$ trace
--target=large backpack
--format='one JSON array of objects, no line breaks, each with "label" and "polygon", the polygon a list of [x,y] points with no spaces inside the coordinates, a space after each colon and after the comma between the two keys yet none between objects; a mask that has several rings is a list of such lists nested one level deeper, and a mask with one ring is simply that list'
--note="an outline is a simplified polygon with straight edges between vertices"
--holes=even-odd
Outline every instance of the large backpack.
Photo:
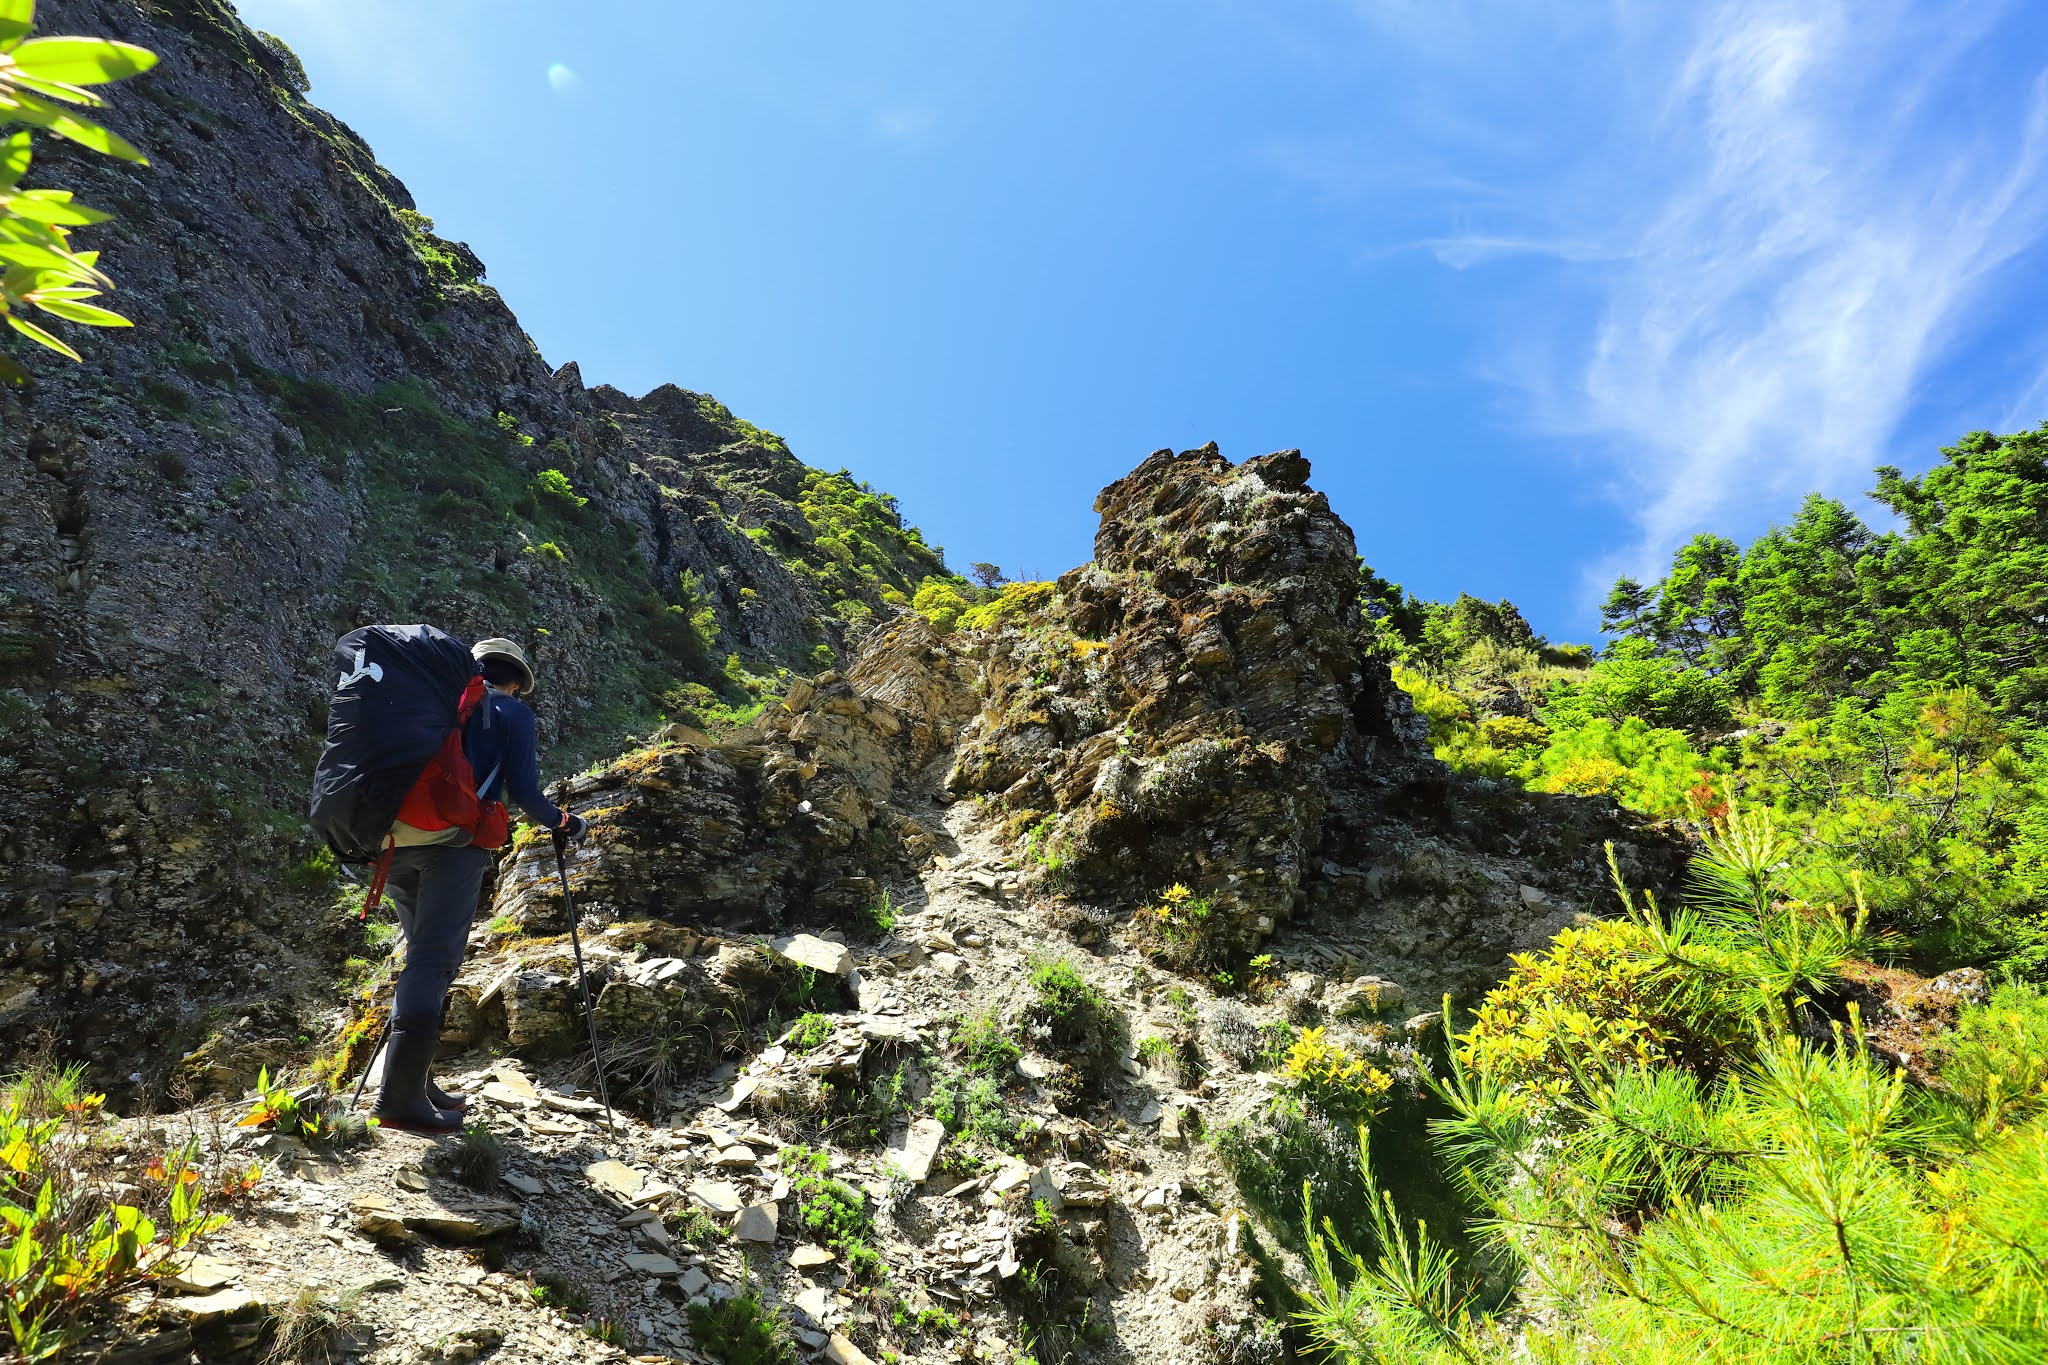
[{"label": "large backpack", "polygon": [[497,773],[478,788],[461,744],[462,730],[486,693],[480,669],[464,642],[429,625],[372,626],[355,629],[336,642],[326,741],[313,778],[310,821],[340,860],[379,864],[365,912],[374,905],[388,862],[392,824],[402,815],[419,828],[438,829],[461,825],[485,848],[503,843],[503,816],[491,831],[479,798]]}]

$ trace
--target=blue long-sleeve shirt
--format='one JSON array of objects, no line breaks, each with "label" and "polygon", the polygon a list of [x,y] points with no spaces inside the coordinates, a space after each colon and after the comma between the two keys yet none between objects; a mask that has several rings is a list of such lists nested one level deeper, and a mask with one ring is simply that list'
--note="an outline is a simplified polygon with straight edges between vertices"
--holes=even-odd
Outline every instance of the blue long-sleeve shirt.
[{"label": "blue long-sleeve shirt", "polygon": [[482,793],[483,799],[515,800],[533,821],[550,830],[562,824],[562,813],[543,793],[539,778],[535,716],[526,704],[514,697],[491,689],[468,723],[464,735],[464,749],[480,784],[496,767],[498,775]]}]

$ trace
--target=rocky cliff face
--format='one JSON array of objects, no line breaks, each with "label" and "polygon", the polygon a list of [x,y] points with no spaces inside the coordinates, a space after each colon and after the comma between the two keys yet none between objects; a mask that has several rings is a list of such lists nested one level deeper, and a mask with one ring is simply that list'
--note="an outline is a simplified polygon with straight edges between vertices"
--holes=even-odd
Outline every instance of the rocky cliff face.
[{"label": "rocky cliff face", "polygon": [[311,1027],[284,1002],[298,986],[320,993],[353,945],[332,914],[332,876],[315,863],[299,811],[325,708],[324,652],[335,635],[367,620],[430,620],[467,635],[510,634],[534,650],[546,684],[537,702],[552,763],[580,765],[657,721],[773,693],[782,670],[816,671],[941,563],[890,506],[845,477],[806,469],[775,439],[703,396],[668,386],[637,400],[545,363],[464,246],[443,240],[365,145],[305,98],[296,62],[241,24],[222,0],[45,0],[43,31],[100,33],[151,47],[163,64],[117,92],[108,121],[153,158],[137,169],[39,142],[35,182],[64,184],[119,218],[93,233],[135,330],[82,338],[85,366],[32,358],[41,382],[0,402],[0,1028],[49,1024],[72,1053],[110,1056],[153,1081],[222,1020],[266,1041],[291,1040]]}]

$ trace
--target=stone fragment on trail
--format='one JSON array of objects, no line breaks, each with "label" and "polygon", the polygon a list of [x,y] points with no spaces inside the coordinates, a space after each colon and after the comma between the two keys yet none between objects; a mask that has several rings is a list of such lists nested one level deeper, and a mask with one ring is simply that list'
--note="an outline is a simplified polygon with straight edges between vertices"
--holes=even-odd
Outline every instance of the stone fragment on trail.
[{"label": "stone fragment on trail", "polygon": [[1326,1013],[1335,1018],[1362,1018],[1397,1010],[1405,1003],[1406,992],[1399,984],[1381,977],[1368,976],[1329,986],[1323,994],[1322,1003]]},{"label": "stone fragment on trail", "polygon": [[810,934],[799,934],[774,940],[770,946],[774,952],[795,964],[834,976],[845,976],[853,971],[854,965],[851,953],[847,947]]},{"label": "stone fragment on trail", "polygon": [[733,1235],[738,1241],[771,1244],[776,1240],[779,1217],[779,1206],[773,1201],[764,1201],[743,1208],[734,1226]]},{"label": "stone fragment on trail", "polygon": [[529,1089],[523,1091],[502,1081],[495,1080],[485,1083],[480,1092],[482,1098],[510,1108],[530,1109],[538,1107],[542,1101]]},{"label": "stone fragment on trail", "polygon": [[500,1178],[503,1183],[526,1196],[537,1196],[543,1193],[545,1187],[544,1182],[533,1176],[517,1171],[508,1170],[501,1173]]},{"label": "stone fragment on trail", "polygon": [[1050,1163],[1045,1169],[1062,1202],[1075,1207],[1094,1207],[1108,1202],[1111,1196],[1111,1189],[1095,1170],[1084,1163],[1072,1161]]},{"label": "stone fragment on trail", "polygon": [[239,1269],[230,1263],[203,1253],[188,1254],[170,1270],[159,1270],[154,1276],[156,1285],[183,1294],[210,1294],[234,1283],[239,1277]]},{"label": "stone fragment on trail", "polygon": [[686,1193],[710,1212],[723,1215],[737,1214],[745,1205],[737,1187],[729,1182],[717,1181],[699,1181],[688,1186]]},{"label": "stone fragment on trail", "polygon": [[466,1243],[481,1241],[501,1235],[519,1226],[521,1213],[516,1205],[499,1201],[481,1201],[460,1207],[440,1206],[430,1211],[404,1215],[403,1223],[407,1229],[451,1242]]},{"label": "stone fragment on trail", "polygon": [[794,1249],[789,1258],[789,1264],[799,1271],[805,1271],[832,1264],[836,1258],[834,1253],[822,1247],[810,1244],[803,1244]]},{"label": "stone fragment on trail", "polygon": [[168,1300],[168,1307],[188,1323],[197,1326],[236,1316],[259,1306],[261,1301],[253,1294],[243,1289],[224,1289],[209,1295]]},{"label": "stone fragment on trail", "polygon": [[626,1254],[624,1261],[628,1268],[643,1275],[660,1278],[674,1277],[681,1273],[681,1266],[667,1255],[644,1252]]},{"label": "stone fragment on trail", "polygon": [[1012,1161],[1001,1169],[990,1182],[989,1189],[991,1194],[1001,1195],[1032,1180],[1034,1173],[1032,1168],[1020,1162]]},{"label": "stone fragment on trail", "polygon": [[824,1358],[836,1365],[874,1365],[873,1361],[842,1333],[832,1332],[824,1351]]},{"label": "stone fragment on trail", "polygon": [[936,1119],[925,1118],[913,1121],[902,1138],[900,1147],[892,1143],[889,1154],[889,1162],[913,1185],[921,1185],[929,1176],[933,1162],[947,1134],[944,1125]]},{"label": "stone fragment on trail", "polygon": [[351,1202],[350,1211],[355,1229],[364,1234],[378,1240],[404,1244],[416,1241],[417,1237],[406,1225],[393,1201],[380,1194],[367,1194]]},{"label": "stone fragment on trail", "polygon": [[645,1184],[646,1176],[616,1160],[607,1159],[589,1164],[584,1169],[584,1174],[594,1187],[617,1198],[622,1202],[630,1202]]}]

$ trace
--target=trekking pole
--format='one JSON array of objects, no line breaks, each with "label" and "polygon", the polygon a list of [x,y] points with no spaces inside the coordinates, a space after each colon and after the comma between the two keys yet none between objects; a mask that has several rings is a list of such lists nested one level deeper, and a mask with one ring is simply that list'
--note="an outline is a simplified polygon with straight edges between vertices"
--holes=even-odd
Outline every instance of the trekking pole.
[{"label": "trekking pole", "polygon": [[[368,1056],[353,1093],[349,1107],[351,1111],[358,1108],[369,1074],[374,1070],[388,1040],[395,1008],[395,990],[393,1011],[388,1013],[379,1033],[377,1043]],[[343,864],[340,870],[351,881],[361,886],[363,880],[348,867]]]},{"label": "trekking pole", "polygon": [[358,1108],[369,1075],[376,1065],[388,1040],[393,1016],[387,1014],[376,1044],[369,1056],[360,1075],[351,1100],[350,1110]]},{"label": "trekking pole", "polygon": [[565,857],[567,838],[559,828],[552,832],[555,859],[563,891],[565,914],[567,918],[582,999],[588,1021],[593,1053],[593,1062],[600,1095],[606,1111],[608,1128],[616,1132],[616,1119],[610,1104],[595,1015],[582,956]]}]

